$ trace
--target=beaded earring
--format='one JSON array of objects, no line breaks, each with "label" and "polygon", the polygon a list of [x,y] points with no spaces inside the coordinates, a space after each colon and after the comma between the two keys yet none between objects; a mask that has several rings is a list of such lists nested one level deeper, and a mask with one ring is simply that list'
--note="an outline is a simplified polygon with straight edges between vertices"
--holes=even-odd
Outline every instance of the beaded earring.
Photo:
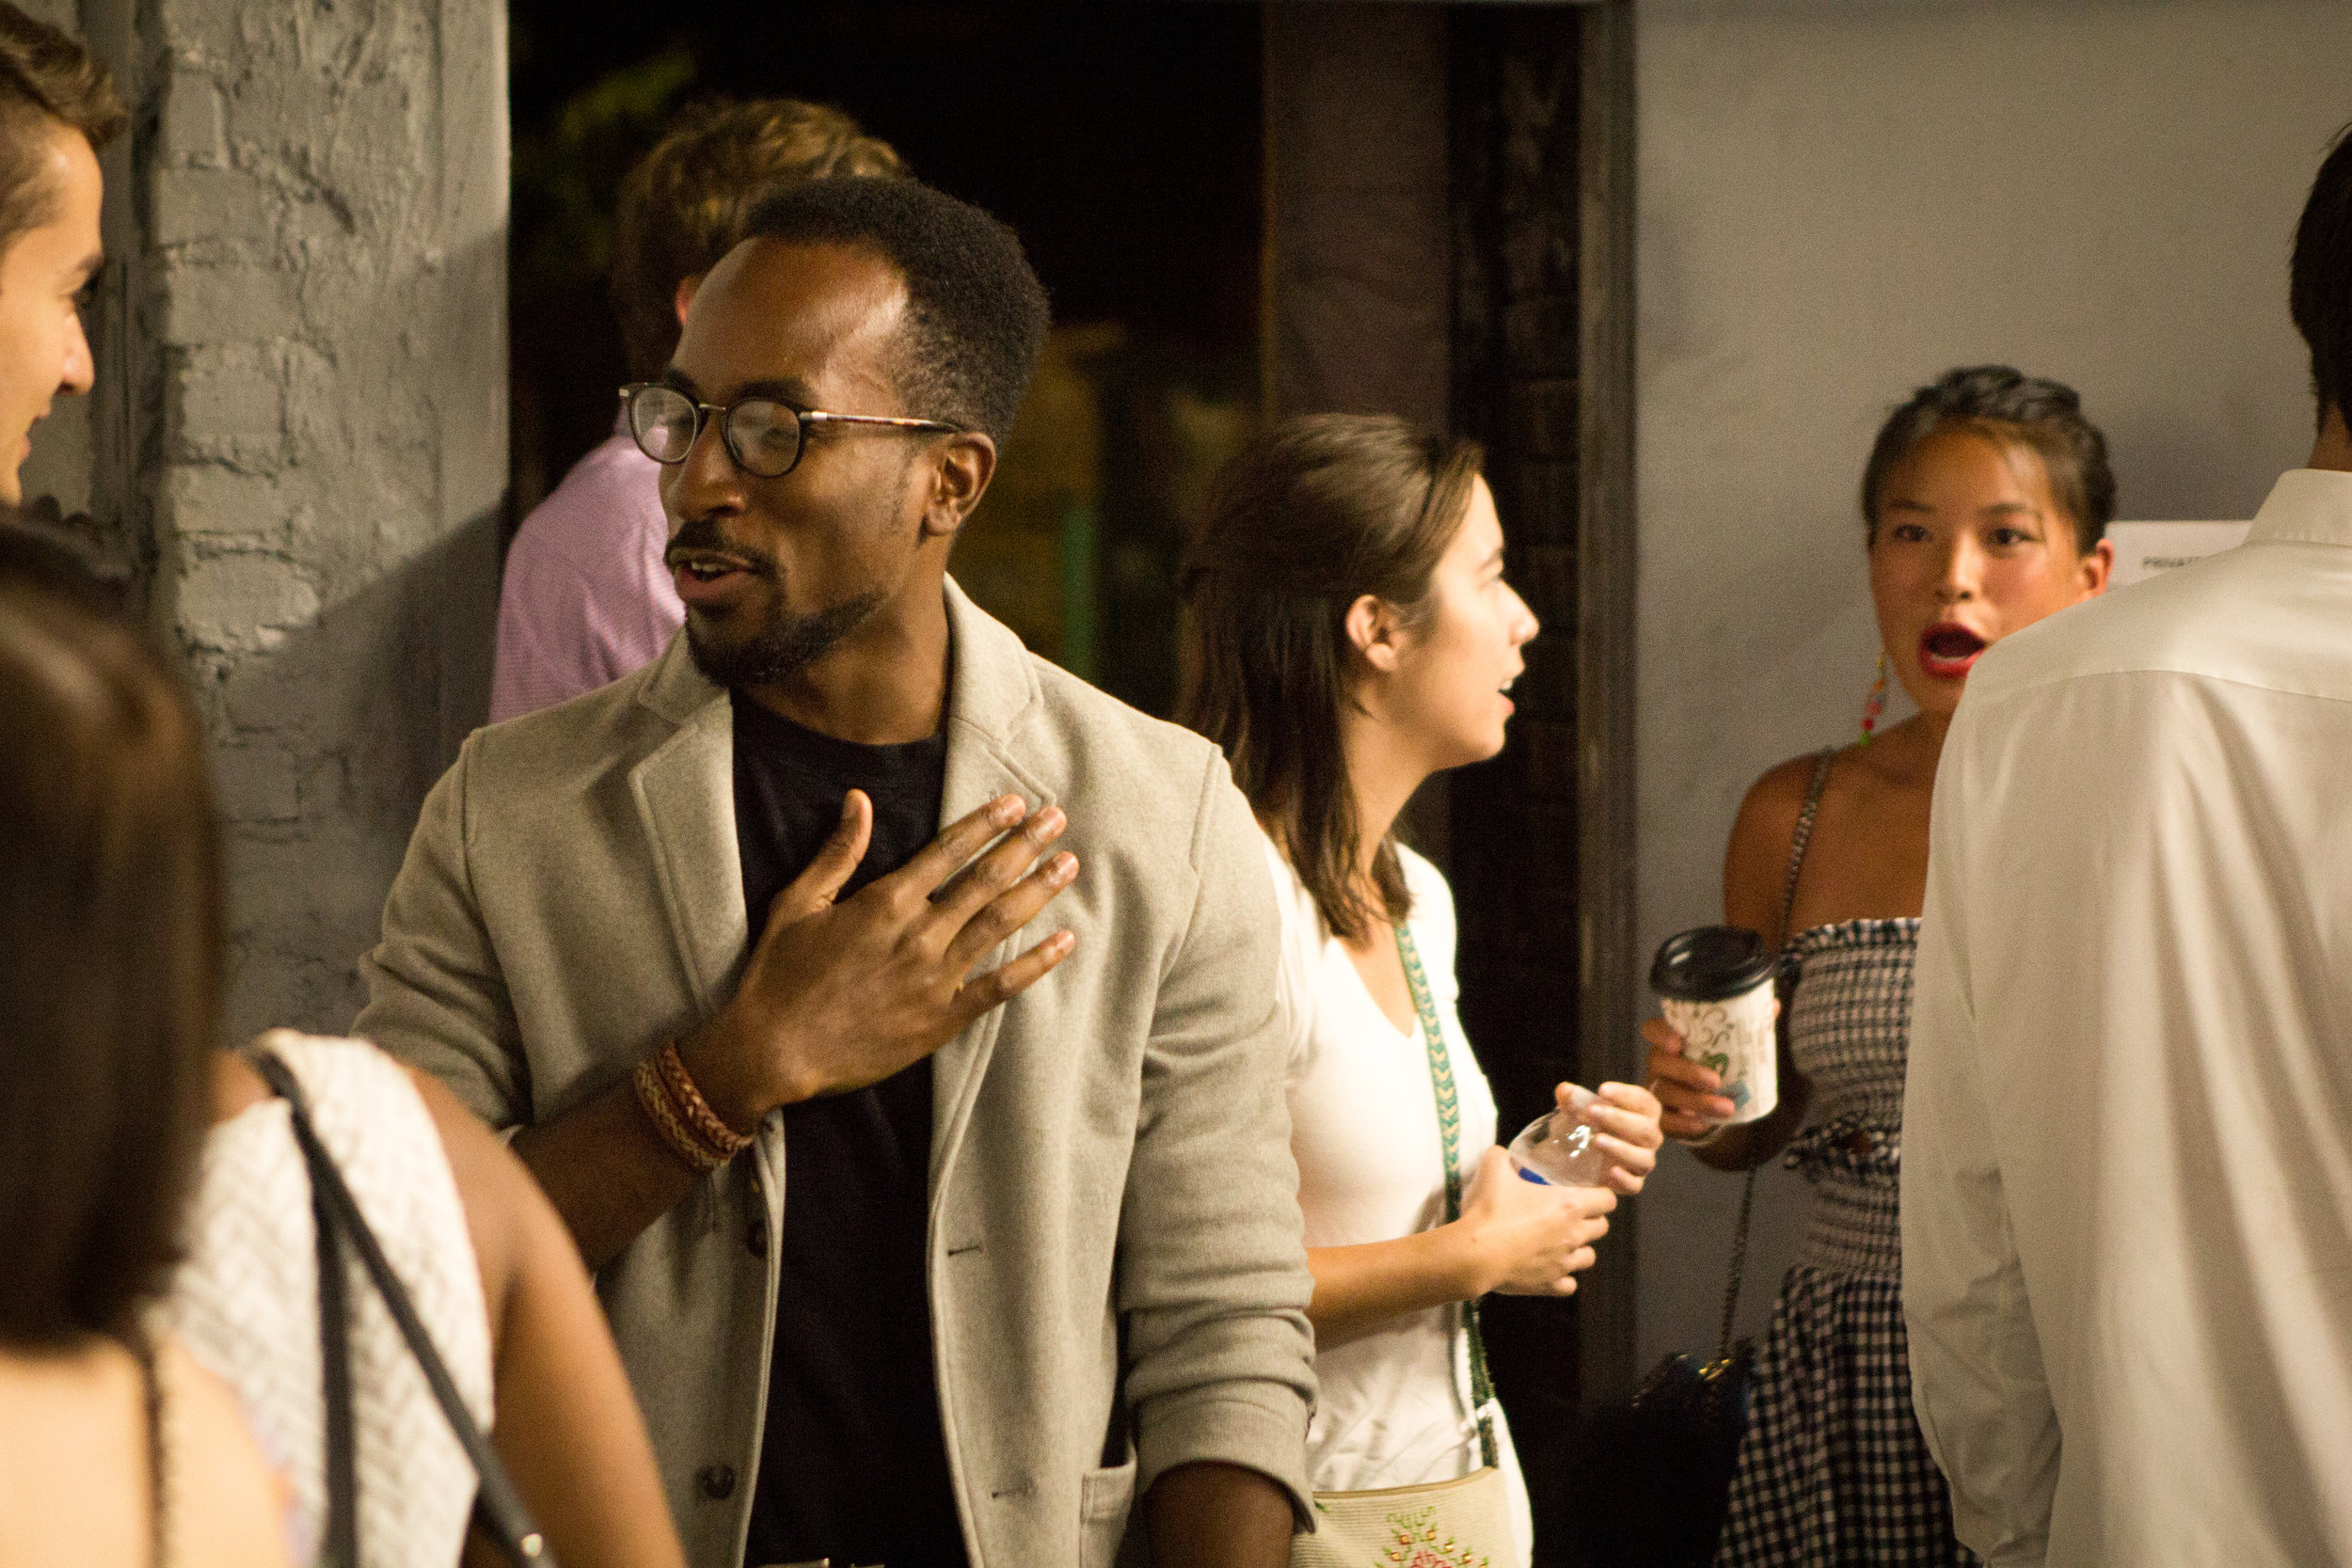
[{"label": "beaded earring", "polygon": [[1861,724],[1858,745],[1867,745],[1874,737],[1875,729],[1886,705],[1890,675],[1889,661],[1883,646],[1878,655],[1876,677],[1868,696]]}]

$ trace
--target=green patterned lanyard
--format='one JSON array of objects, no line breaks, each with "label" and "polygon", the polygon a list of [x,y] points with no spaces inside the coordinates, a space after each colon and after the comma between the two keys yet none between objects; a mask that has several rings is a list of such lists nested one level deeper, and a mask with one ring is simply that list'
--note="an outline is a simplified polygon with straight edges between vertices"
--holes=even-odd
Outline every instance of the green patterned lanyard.
[{"label": "green patterned lanyard", "polygon": [[[1423,968],[1407,927],[1401,923],[1395,929],[1397,946],[1426,1045],[1441,1143],[1447,1224],[1459,1218],[1463,1180],[1460,1168],[1461,1113],[1447,1044]],[[1474,1300],[1462,1304],[1472,1394],[1480,1437],[1482,1463],[1488,1467],[1498,1466],[1498,1447],[1492,1422],[1486,1412],[1494,1396]]]}]

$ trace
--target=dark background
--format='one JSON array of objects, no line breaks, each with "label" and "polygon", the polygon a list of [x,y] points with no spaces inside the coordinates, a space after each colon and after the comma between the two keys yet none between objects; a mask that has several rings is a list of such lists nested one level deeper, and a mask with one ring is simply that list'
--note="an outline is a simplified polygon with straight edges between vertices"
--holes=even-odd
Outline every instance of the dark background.
[{"label": "dark background", "polygon": [[613,390],[627,372],[606,291],[613,192],[676,108],[700,97],[794,96],[839,106],[898,150],[918,177],[993,212],[1021,233],[1061,324],[1117,324],[1120,350],[1089,364],[1105,421],[1097,617],[1122,629],[1083,673],[1147,709],[1167,713],[1174,699],[1172,574],[1183,526],[1153,469],[1160,407],[1173,386],[1254,410],[1262,231],[1260,8],[1245,4],[795,5],[719,0],[680,13],[579,0],[516,0],[510,6],[514,159],[511,330],[513,515],[518,521],[611,427]]}]

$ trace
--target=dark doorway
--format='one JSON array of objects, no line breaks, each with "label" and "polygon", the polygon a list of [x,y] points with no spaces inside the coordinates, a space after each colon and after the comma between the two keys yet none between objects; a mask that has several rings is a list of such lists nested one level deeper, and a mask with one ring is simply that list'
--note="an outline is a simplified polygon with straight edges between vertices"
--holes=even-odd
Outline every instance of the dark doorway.
[{"label": "dark doorway", "polygon": [[699,97],[791,96],[839,106],[898,150],[917,175],[999,215],[1020,233],[1054,300],[1056,339],[991,495],[956,549],[957,578],[1035,649],[1150,711],[1167,714],[1175,696],[1173,569],[1186,517],[1209,474],[1256,422],[1261,134],[1260,9],[1242,4],[760,4],[725,0],[671,12],[577,0],[512,0],[514,144],[512,357],[516,516],[529,510],[610,427],[612,389],[627,374],[605,292],[613,190],[677,107]]}]

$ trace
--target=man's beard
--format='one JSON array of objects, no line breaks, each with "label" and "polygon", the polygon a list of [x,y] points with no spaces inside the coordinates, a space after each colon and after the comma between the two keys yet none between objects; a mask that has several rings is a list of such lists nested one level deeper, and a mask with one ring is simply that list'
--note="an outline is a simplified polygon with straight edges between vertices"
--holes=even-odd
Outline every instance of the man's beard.
[{"label": "man's beard", "polygon": [[871,616],[883,604],[885,595],[877,589],[812,614],[797,616],[779,610],[747,636],[739,639],[705,635],[691,611],[686,624],[689,652],[696,667],[710,680],[732,690],[781,683],[818,660]]}]

